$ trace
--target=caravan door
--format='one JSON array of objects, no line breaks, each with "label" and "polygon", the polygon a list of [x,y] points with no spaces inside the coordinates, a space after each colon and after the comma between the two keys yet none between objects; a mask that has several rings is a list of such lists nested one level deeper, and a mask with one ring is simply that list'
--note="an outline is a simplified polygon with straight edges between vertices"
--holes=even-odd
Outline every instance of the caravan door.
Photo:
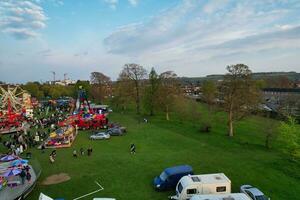
[{"label": "caravan door", "polygon": [[202,192],[200,189],[200,193],[203,194],[210,194],[214,193],[212,190],[210,185],[202,185]]}]

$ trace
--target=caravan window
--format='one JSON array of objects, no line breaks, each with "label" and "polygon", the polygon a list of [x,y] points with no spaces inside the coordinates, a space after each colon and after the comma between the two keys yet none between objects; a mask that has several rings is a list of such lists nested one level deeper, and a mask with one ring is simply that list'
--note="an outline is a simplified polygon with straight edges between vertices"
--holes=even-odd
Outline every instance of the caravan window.
[{"label": "caravan window", "polygon": [[196,194],[197,193],[197,189],[187,189],[187,194]]},{"label": "caravan window", "polygon": [[226,192],[226,186],[220,186],[222,187],[217,187],[216,190],[216,192]]},{"label": "caravan window", "polygon": [[182,184],[180,182],[178,185],[178,192],[181,193],[183,188]]}]

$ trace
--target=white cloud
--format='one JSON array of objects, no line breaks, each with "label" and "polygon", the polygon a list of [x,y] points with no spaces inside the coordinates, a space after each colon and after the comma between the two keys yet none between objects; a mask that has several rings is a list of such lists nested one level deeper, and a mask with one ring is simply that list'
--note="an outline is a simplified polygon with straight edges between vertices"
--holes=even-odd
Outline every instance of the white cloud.
[{"label": "white cloud", "polygon": [[104,0],[104,2],[108,4],[111,9],[115,10],[119,2],[118,0]]},{"label": "white cloud", "polygon": [[13,36],[17,39],[24,39],[33,38],[38,35],[38,31],[46,27],[46,22],[47,18],[43,10],[43,8],[36,3],[29,1],[23,1],[13,0],[9,1],[5,0],[0,3],[0,28],[1,32],[9,34]]},{"label": "white cloud", "polygon": [[35,32],[30,30],[31,29],[21,28],[7,28],[3,30],[4,33],[8,33],[15,37],[17,39],[27,39],[36,37],[38,35]]},{"label": "white cloud", "polygon": [[131,5],[135,7],[136,5],[137,7],[138,1],[139,0],[128,0],[128,1],[130,4]]},{"label": "white cloud", "polygon": [[[297,26],[300,19],[297,8],[294,3],[286,2],[281,2],[281,0],[273,0],[272,4],[264,1],[255,1],[251,0],[239,1],[221,1],[210,1],[206,4],[196,0],[185,0],[180,4],[165,11],[148,21],[143,23],[131,24],[120,28],[104,39],[104,43],[109,53],[133,57],[141,62],[158,65],[184,66],[188,63],[191,67],[199,66],[199,63],[214,63],[215,58],[233,59],[243,57],[243,55],[252,54],[263,51],[270,52],[269,56],[271,59],[273,55],[273,48],[282,49],[282,54],[287,54],[294,50],[300,43],[300,32]],[[283,24],[282,29],[291,30],[278,32],[280,30],[277,24]],[[185,68],[181,72],[186,73]],[[221,68],[227,64],[225,62]],[[293,38],[290,37],[293,32]],[[257,59],[263,59],[258,56]]]},{"label": "white cloud", "polygon": [[228,4],[228,0],[209,0],[211,1],[207,1],[209,2],[203,6],[203,10],[205,13],[209,13],[209,14],[217,11],[221,9],[223,9],[227,6],[225,5]]}]

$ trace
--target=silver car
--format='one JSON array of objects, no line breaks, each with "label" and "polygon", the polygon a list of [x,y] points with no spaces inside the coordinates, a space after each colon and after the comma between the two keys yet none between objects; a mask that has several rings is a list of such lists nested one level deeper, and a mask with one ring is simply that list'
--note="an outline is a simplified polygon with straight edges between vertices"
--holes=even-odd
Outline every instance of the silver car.
[{"label": "silver car", "polygon": [[244,193],[249,196],[252,200],[269,200],[271,199],[266,196],[265,196],[263,192],[262,192],[258,189],[250,185],[242,185],[240,188],[240,192],[243,193]]},{"label": "silver car", "polygon": [[105,132],[100,132],[95,134],[94,134],[90,136],[90,139],[93,140],[102,140],[109,139],[110,138],[110,134],[109,134]]}]

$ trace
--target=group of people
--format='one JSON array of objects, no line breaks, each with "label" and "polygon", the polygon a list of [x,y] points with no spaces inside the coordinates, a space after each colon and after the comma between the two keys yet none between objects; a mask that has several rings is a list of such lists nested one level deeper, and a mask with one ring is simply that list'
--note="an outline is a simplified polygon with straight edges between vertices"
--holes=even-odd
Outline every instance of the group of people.
[{"label": "group of people", "polygon": [[14,134],[11,134],[8,140],[2,142],[3,144],[8,150],[7,154],[10,154],[18,156],[28,149],[28,138],[23,135],[22,132],[18,132]]},{"label": "group of people", "polygon": [[[88,147],[90,148],[87,148],[87,155],[90,156],[91,156],[91,155],[93,151],[92,147]],[[80,150],[80,155],[83,156],[85,155],[85,152],[84,148],[81,147]],[[73,157],[76,158],[78,157],[77,152],[77,151],[75,148],[73,151]]]},{"label": "group of people", "polygon": [[26,183],[25,182],[25,178],[29,183],[31,180],[31,175],[29,169],[30,171],[30,167],[27,165],[28,166],[24,166],[22,169],[21,173],[19,175],[21,178],[22,184]]}]

